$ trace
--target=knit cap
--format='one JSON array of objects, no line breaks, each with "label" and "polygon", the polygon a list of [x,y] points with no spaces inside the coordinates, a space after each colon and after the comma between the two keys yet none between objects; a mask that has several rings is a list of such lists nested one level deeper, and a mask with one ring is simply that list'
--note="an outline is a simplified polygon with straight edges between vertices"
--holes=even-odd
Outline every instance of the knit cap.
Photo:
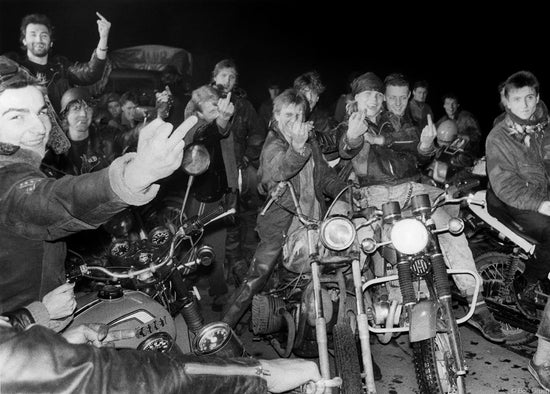
[{"label": "knit cap", "polygon": [[384,86],[383,82],[377,75],[372,72],[368,72],[361,75],[354,79],[351,85],[352,93],[354,96],[364,91],[376,91],[384,94]]}]

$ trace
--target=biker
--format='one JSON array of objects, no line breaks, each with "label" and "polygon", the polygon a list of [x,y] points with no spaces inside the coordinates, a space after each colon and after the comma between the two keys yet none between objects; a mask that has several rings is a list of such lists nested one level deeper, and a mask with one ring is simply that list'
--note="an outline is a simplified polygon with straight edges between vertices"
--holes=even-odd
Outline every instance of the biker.
[{"label": "biker", "polygon": [[[0,280],[0,311],[13,310],[33,304],[33,317],[50,326],[54,318],[59,330],[67,324],[76,305],[71,285],[65,284],[65,260],[66,248],[64,237],[82,230],[95,228],[129,205],[142,205],[154,199],[158,189],[157,181],[171,174],[181,164],[184,144],[181,137],[197,120],[193,117],[170,135],[173,127],[159,119],[152,122],[141,130],[137,153],[128,154],[114,160],[108,168],[79,176],[66,176],[59,179],[49,178],[39,170],[50,137],[55,135],[52,128],[53,110],[46,99],[45,91],[29,73],[9,58],[0,55],[0,198],[2,202],[0,206],[0,263],[3,273]],[[53,302],[44,302],[46,296],[56,289]]]},{"label": "biker", "polygon": [[537,244],[534,259],[525,267],[525,271],[514,279],[513,285],[519,309],[529,317],[536,318],[537,303],[536,292],[542,290],[546,295],[550,293],[547,276],[550,270],[550,204],[548,168],[550,153],[550,132],[548,127],[549,115],[539,96],[539,83],[534,74],[528,71],[517,71],[504,82],[502,99],[505,109],[505,117],[493,127],[486,140],[486,155],[489,183],[487,193],[487,204],[489,212],[504,223],[536,240]]},{"label": "biker", "polygon": [[20,37],[21,47],[25,52],[22,57],[17,53],[8,55],[31,72],[34,77],[41,81],[48,91],[48,96],[51,101],[56,112],[60,111],[62,94],[71,87],[77,86],[90,85],[99,81],[109,69],[107,56],[109,32],[112,24],[96,11],[97,19],[97,27],[99,38],[97,46],[93,52],[90,60],[86,62],[74,62],[63,56],[54,56],[50,54],[54,44],[54,27],[48,17],[42,14],[29,14],[22,19],[20,27]]},{"label": "biker", "polygon": [[[274,99],[273,122],[260,157],[259,178],[264,194],[271,194],[280,181],[290,181],[294,186],[304,214],[313,217],[320,217],[326,208],[324,194],[334,198],[345,187],[345,183],[337,178],[336,173],[328,165],[321,152],[316,140],[308,137],[313,126],[303,121],[307,116],[308,100],[294,89],[287,89]],[[273,272],[282,249],[286,233],[290,233],[292,228],[298,225],[298,219],[292,214],[294,207],[290,192],[286,190],[276,204],[272,205],[263,216],[258,215],[256,230],[261,238],[244,281],[231,298],[222,320],[234,328],[249,306],[254,295],[260,292]]]},{"label": "biker", "polygon": [[[423,129],[421,133],[416,132],[413,123],[406,120],[405,111],[407,101],[410,95],[408,81],[401,74],[386,79],[386,84],[374,73],[368,72],[356,78],[352,84],[352,92],[355,101],[350,107],[349,120],[341,125],[344,129],[340,143],[340,156],[346,159],[350,159],[353,167],[353,175],[360,186],[364,201],[370,206],[381,207],[384,203],[397,200],[402,208],[410,208],[410,197],[419,194],[429,194],[431,202],[444,191],[433,186],[420,183],[421,175],[418,166],[419,162],[431,159],[435,152],[433,141],[436,136],[435,126],[431,123]],[[442,233],[439,238],[444,256],[447,265],[453,268],[464,268],[476,272],[474,260],[464,235],[456,236]],[[486,339],[496,342],[503,342],[505,338],[499,323],[495,319],[483,300],[478,300],[474,315],[469,321]],[[468,275],[459,275],[454,277],[457,286],[471,303],[475,286],[474,279]],[[433,218],[438,227],[446,226],[450,217],[458,214],[458,207],[445,206],[434,211]],[[389,111],[383,111],[383,101],[387,102]]]},{"label": "biker", "polygon": [[134,330],[119,330],[105,331],[102,325],[94,324],[71,327],[60,335],[44,327],[32,323],[32,318],[24,308],[0,316],[0,379],[2,392],[18,393],[41,392],[76,392],[161,393],[191,393],[255,394],[271,392],[276,393],[285,392],[308,382],[312,382],[308,387],[313,388],[315,393],[324,393],[324,387],[316,362],[300,359],[282,359],[268,360],[249,358],[225,358],[214,356],[201,356],[163,353],[130,349],[116,349],[110,346],[113,341],[134,337]]},{"label": "biker", "polygon": [[121,152],[121,148],[115,144],[116,130],[108,126],[98,126],[92,122],[93,114],[96,107],[91,95],[87,89],[83,87],[71,88],[64,93],[61,100],[61,110],[60,114],[62,127],[64,128],[71,143],[69,150],[64,154],[51,156],[48,152],[42,164],[55,173],[55,177],[59,177],[67,174],[78,175],[106,168]]}]

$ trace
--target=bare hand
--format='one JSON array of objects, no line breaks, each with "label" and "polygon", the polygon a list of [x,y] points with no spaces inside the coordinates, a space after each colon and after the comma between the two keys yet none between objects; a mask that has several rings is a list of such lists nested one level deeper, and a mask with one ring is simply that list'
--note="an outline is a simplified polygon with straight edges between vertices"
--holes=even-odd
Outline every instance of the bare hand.
[{"label": "bare hand", "polygon": [[427,119],[428,123],[423,129],[420,138],[420,145],[422,149],[427,150],[433,145],[433,142],[437,135],[437,129],[433,123],[430,115],[427,115]]},{"label": "bare hand", "polygon": [[234,109],[234,104],[230,101],[231,99],[231,93],[230,91],[225,98],[220,98],[218,101],[218,110],[220,114],[221,117],[225,120],[229,120],[234,113],[235,107]]},{"label": "bare hand", "polygon": [[127,184],[132,190],[141,191],[149,187],[151,184],[172,174],[181,164],[183,156],[183,149],[185,145],[183,138],[188,131],[195,125],[198,120],[196,116],[190,116],[172,133],[173,126],[159,118],[157,118],[142,128],[139,135],[136,158],[128,164],[125,173],[125,179]]},{"label": "bare hand", "polygon": [[[309,382],[317,382],[321,380],[321,376],[317,364],[313,361],[301,359],[274,359],[272,360],[260,360],[261,364],[264,370],[268,391],[275,393],[282,393],[293,389]],[[315,392],[322,393],[323,390]]]},{"label": "bare hand", "polygon": [[348,126],[347,135],[349,139],[355,139],[363,135],[367,132],[368,128],[368,124],[365,120],[365,115],[363,111],[359,111],[351,114],[348,122]]},{"label": "bare hand", "polygon": [[299,151],[303,148],[309,136],[309,131],[312,130],[313,126],[311,122],[294,122],[290,129],[290,141],[294,150]]},{"label": "bare hand", "polygon": [[49,292],[43,297],[42,302],[45,306],[50,316],[50,319],[60,319],[71,315],[76,307],[76,302],[74,294],[74,283],[66,283]]},{"label": "bare hand", "polygon": [[550,201],[543,201],[539,207],[537,212],[543,215],[550,216]]},{"label": "bare hand", "polygon": [[376,134],[373,131],[369,131],[364,134],[364,141],[372,145],[383,145],[384,141],[384,137]]},{"label": "bare hand", "polygon": [[105,39],[108,37],[110,28],[111,27],[111,23],[107,20],[98,12],[96,12],[96,14],[98,18],[97,22],[100,39]]},{"label": "bare hand", "polygon": [[69,328],[62,333],[63,337],[70,343],[75,344],[83,344],[87,343],[96,347],[100,347],[113,346],[113,342],[120,340],[129,339],[135,337],[135,332],[133,329],[117,330],[110,330],[108,325],[104,324],[90,324],[92,323]]}]

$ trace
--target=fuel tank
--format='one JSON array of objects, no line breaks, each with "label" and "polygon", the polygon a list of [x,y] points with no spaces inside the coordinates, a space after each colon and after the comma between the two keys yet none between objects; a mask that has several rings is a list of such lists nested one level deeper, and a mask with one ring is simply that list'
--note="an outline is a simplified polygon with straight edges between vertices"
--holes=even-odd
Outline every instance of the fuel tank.
[{"label": "fuel tank", "polygon": [[128,348],[166,352],[172,350],[176,342],[176,327],[173,319],[169,312],[160,304],[144,293],[137,291],[123,289],[119,287],[107,285],[97,293],[85,293],[77,296],[77,307],[74,319],[71,326],[89,323],[100,323],[109,325],[111,330],[124,329],[131,329],[135,331],[137,337],[114,342],[115,347]]}]

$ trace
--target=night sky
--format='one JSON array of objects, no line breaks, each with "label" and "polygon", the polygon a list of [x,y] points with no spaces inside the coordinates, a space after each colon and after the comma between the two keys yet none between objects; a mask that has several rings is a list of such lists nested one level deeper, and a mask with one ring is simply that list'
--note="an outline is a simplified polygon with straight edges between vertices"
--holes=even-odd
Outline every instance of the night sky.
[{"label": "night sky", "polygon": [[18,50],[19,22],[26,13],[39,12],[49,15],[56,27],[55,53],[62,54],[74,60],[87,60],[98,40],[95,11],[100,11],[112,24],[109,42],[110,50],[134,45],[157,44],[181,47],[191,52],[195,60],[193,87],[208,82],[213,65],[219,60],[229,57],[235,59],[239,68],[240,83],[256,106],[266,97],[267,80],[277,80],[283,88],[289,86],[298,74],[314,69],[319,72],[327,88],[319,104],[331,108],[340,93],[346,91],[347,78],[351,71],[374,71],[382,78],[392,72],[403,72],[410,80],[425,79],[431,84],[428,99],[437,117],[443,114],[441,95],[449,90],[458,94],[463,108],[471,111],[480,121],[483,133],[488,134],[493,118],[499,113],[497,85],[516,70],[525,69],[535,72],[541,83],[541,99],[545,99],[546,85],[550,91],[547,22],[542,11],[519,3],[514,7],[503,7],[491,11],[478,9],[483,3],[447,2],[443,5],[423,5],[418,1],[409,1],[405,7],[398,2],[380,1],[331,1],[327,4],[308,1],[168,0],[113,0],[107,1],[57,0],[0,0],[0,53]]}]

